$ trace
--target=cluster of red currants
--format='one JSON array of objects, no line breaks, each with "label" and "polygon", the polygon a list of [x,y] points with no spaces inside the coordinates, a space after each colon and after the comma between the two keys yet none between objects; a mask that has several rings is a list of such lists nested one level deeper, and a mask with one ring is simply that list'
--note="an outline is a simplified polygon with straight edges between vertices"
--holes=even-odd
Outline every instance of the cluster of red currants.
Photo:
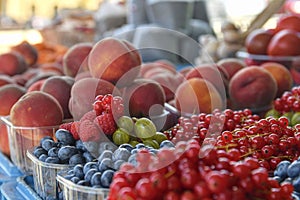
[{"label": "cluster of red currants", "polygon": [[268,171],[260,165],[259,160],[250,156],[239,162],[231,153],[224,150],[219,150],[208,145],[203,147],[195,140],[190,140],[187,142],[178,142],[175,148],[171,149],[163,148],[155,155],[151,154],[147,149],[141,149],[137,154],[137,164],[135,165],[128,163],[122,165],[119,171],[115,173],[110,189],[108,200],[131,199],[138,199],[149,200],[153,199],[160,200],[188,200],[204,199],[233,200],[271,199],[270,200],[292,199],[293,186],[289,183],[280,184],[274,179],[269,177]]}]

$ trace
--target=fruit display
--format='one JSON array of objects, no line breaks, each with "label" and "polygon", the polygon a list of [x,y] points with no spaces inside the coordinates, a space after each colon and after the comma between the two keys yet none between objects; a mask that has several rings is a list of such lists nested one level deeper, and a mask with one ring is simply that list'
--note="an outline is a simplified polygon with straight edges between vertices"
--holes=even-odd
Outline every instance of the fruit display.
[{"label": "fruit display", "polygon": [[[34,178],[34,190],[43,199],[105,199],[109,200],[138,199],[148,200],[153,199],[171,200],[182,199],[212,199],[260,200],[296,199],[299,192],[300,120],[299,86],[295,86],[296,81],[289,68],[280,62],[271,61],[260,63],[224,56],[236,51],[228,47],[241,47],[239,29],[231,24],[224,24],[222,31],[226,45],[220,48],[233,51],[219,52],[218,56],[223,57],[215,62],[201,63],[178,70],[176,64],[163,60],[144,63],[137,47],[125,40],[109,37],[94,43],[79,43],[69,48],[46,44],[32,45],[26,42],[17,45],[8,52],[0,56],[0,114],[4,123],[2,134],[8,135],[7,139],[1,135],[1,152],[9,147],[6,153],[16,165],[26,169],[23,173]],[[276,30],[255,30],[246,40],[246,47],[249,53],[270,56],[298,56],[297,44],[288,50],[282,49],[291,43],[296,44],[299,36],[290,36],[299,30],[286,29],[288,22],[278,22]]]}]

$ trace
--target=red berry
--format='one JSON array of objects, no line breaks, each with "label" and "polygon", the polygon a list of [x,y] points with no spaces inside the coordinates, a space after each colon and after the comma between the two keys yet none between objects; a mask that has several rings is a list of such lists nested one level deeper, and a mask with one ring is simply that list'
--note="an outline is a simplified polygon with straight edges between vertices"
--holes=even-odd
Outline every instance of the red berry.
[{"label": "red berry", "polygon": [[111,135],[116,131],[117,127],[116,123],[112,114],[108,113],[105,113],[100,115],[95,118],[95,123],[99,125],[99,126],[103,132],[103,133],[107,135]]}]

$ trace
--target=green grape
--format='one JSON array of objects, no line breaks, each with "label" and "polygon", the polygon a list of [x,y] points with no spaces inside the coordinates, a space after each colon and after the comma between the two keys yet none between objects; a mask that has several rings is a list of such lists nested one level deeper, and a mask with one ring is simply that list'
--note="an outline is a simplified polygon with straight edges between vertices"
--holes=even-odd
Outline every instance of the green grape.
[{"label": "green grape", "polygon": [[136,140],[132,140],[128,143],[134,147],[138,144],[140,143]]},{"label": "green grape", "polygon": [[159,143],[155,140],[151,139],[147,139],[143,141],[144,145],[147,146],[152,147],[156,149],[159,149]]},{"label": "green grape", "polygon": [[288,118],[290,124],[291,124],[291,120],[294,113],[295,112],[287,112],[282,115],[283,116],[284,116]]},{"label": "green grape", "polygon": [[280,117],[280,113],[276,110],[274,109],[270,109],[265,115],[265,117],[267,117],[271,116],[277,119],[278,118]]},{"label": "green grape", "polygon": [[126,143],[128,143],[130,140],[130,136],[126,130],[121,128],[118,128],[113,134],[113,141],[116,145],[120,145]]},{"label": "green grape", "polygon": [[159,145],[160,144],[161,144],[162,141],[167,140],[167,136],[163,133],[161,132],[157,132],[152,138],[152,139],[157,141]]},{"label": "green grape", "polygon": [[300,112],[295,112],[292,116],[290,121],[290,125],[292,126],[296,126],[295,125],[300,123]]},{"label": "green grape", "polygon": [[134,126],[134,122],[132,118],[128,116],[122,116],[118,119],[117,124],[119,128],[122,128],[126,130],[130,133],[133,131]]},{"label": "green grape", "polygon": [[155,124],[149,119],[144,117],[137,119],[137,120],[134,125],[134,130],[135,134],[138,138],[143,139],[150,138],[155,135],[157,130]]}]

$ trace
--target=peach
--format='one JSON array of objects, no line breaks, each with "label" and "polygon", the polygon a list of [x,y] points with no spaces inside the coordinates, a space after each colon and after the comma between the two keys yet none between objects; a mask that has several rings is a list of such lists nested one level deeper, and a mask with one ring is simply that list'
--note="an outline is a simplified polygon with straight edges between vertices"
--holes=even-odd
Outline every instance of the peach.
[{"label": "peach", "polygon": [[28,66],[23,56],[20,54],[16,52],[8,52],[0,55],[0,73],[12,76],[16,74],[21,74],[27,70]]},{"label": "peach", "polygon": [[108,37],[101,40],[94,45],[88,57],[88,64],[90,72],[92,77],[106,80],[116,85],[120,88],[131,84],[132,82],[139,74],[141,62],[141,57],[137,49],[130,44],[129,42],[111,37]]},{"label": "peach", "polygon": [[31,127],[53,126],[60,125],[63,120],[63,111],[58,101],[51,95],[41,91],[33,91],[25,94],[13,105],[11,109],[10,114],[11,121],[14,126]]},{"label": "peach", "polygon": [[0,103],[1,101],[0,108],[0,115],[3,116],[9,115],[12,107],[21,97],[22,96],[26,93],[26,89],[23,87],[16,84],[6,84],[8,85],[1,86],[0,89]]},{"label": "peach", "polygon": [[206,113],[210,113],[216,109],[223,109],[225,105],[220,94],[213,84],[203,78],[199,78],[195,77],[197,78],[192,78],[188,79],[181,83],[175,92],[175,106],[180,112],[185,113],[193,114]]},{"label": "peach", "polygon": [[64,75],[63,68],[61,64],[57,62],[53,62],[51,63],[44,63],[39,65],[39,67],[40,71],[45,72],[53,72],[58,74],[56,75]]},{"label": "peach", "polygon": [[165,93],[162,87],[158,82],[148,79],[138,78],[140,79],[135,79],[133,83],[125,88],[122,92],[122,96],[124,101],[125,112],[131,116],[136,117],[141,117],[156,116],[162,114],[164,109],[164,104],[166,101]]},{"label": "peach", "polygon": [[177,73],[176,75],[169,73],[162,73],[154,75],[153,76],[148,79],[150,79],[155,81],[159,83],[162,87],[164,91],[166,99],[166,103],[167,102],[173,99],[175,94],[175,91],[184,78],[181,74]]},{"label": "peach", "polygon": [[39,80],[38,80],[32,84],[27,88],[27,92],[38,91],[40,91],[42,86],[46,79],[47,78]]},{"label": "peach", "polygon": [[246,65],[246,64],[241,60],[237,58],[221,58],[217,63],[218,69],[222,72],[223,72],[225,76],[229,81],[235,73],[241,69],[247,66]]},{"label": "peach", "polygon": [[62,63],[63,61],[63,70],[64,74],[68,76],[75,77],[79,70],[82,71],[86,71],[88,70],[87,63],[87,58],[93,46],[92,43],[82,42],[83,43],[78,43],[70,47],[64,55],[63,58]]},{"label": "peach", "polygon": [[96,78],[87,77],[89,78],[84,78],[79,80],[75,82],[71,90],[71,97],[69,101],[69,109],[74,119],[75,120],[79,120],[84,114],[93,109],[92,105],[94,101],[96,96],[102,94],[102,95],[107,94],[111,94],[120,96],[121,94],[118,88],[117,88],[111,83],[105,80],[104,80]]},{"label": "peach", "polygon": [[40,90],[53,96],[59,103],[63,110],[64,118],[65,119],[73,118],[69,110],[69,101],[71,94],[71,89],[74,83],[74,79],[70,77],[71,78],[67,78],[64,76],[53,76],[44,80],[41,86]]},{"label": "peach", "polygon": [[245,108],[254,109],[259,109],[270,106],[277,93],[277,85],[276,81],[270,72],[258,66],[249,66],[238,71],[232,78],[229,83],[229,96],[232,103],[233,109],[241,109]]},{"label": "peach", "polygon": [[265,62],[260,66],[270,72],[275,79],[277,84],[277,92],[276,97],[281,97],[281,96],[285,91],[289,91],[292,88],[293,84],[293,79],[291,74],[289,70],[283,65],[279,63],[273,62]]},{"label": "peach", "polygon": [[11,48],[12,51],[15,51],[21,54],[24,58],[28,66],[32,66],[37,63],[38,57],[38,52],[36,48],[33,45],[26,41],[24,41],[12,47]]},{"label": "peach", "polygon": [[149,62],[147,63],[143,63],[141,66],[140,72],[140,76],[144,78],[148,78],[157,73],[157,74],[162,73],[167,73],[176,74],[177,72],[175,67],[161,63],[157,62]]},{"label": "peach", "polygon": [[0,87],[7,84],[11,84],[16,83],[14,79],[10,76],[5,74],[0,74]]},{"label": "peach", "polygon": [[226,96],[226,88],[224,85],[223,78],[224,80],[223,74],[218,71],[217,65],[213,64],[202,64],[195,67],[188,72],[187,73],[185,77],[186,79],[197,78],[202,78],[211,83],[212,83],[222,97],[223,98],[227,97]]},{"label": "peach", "polygon": [[58,74],[51,72],[44,72],[38,71],[40,72],[30,78],[27,82],[26,81],[25,87],[28,88],[34,83],[37,81],[44,79],[46,79],[52,76],[54,76]]}]

